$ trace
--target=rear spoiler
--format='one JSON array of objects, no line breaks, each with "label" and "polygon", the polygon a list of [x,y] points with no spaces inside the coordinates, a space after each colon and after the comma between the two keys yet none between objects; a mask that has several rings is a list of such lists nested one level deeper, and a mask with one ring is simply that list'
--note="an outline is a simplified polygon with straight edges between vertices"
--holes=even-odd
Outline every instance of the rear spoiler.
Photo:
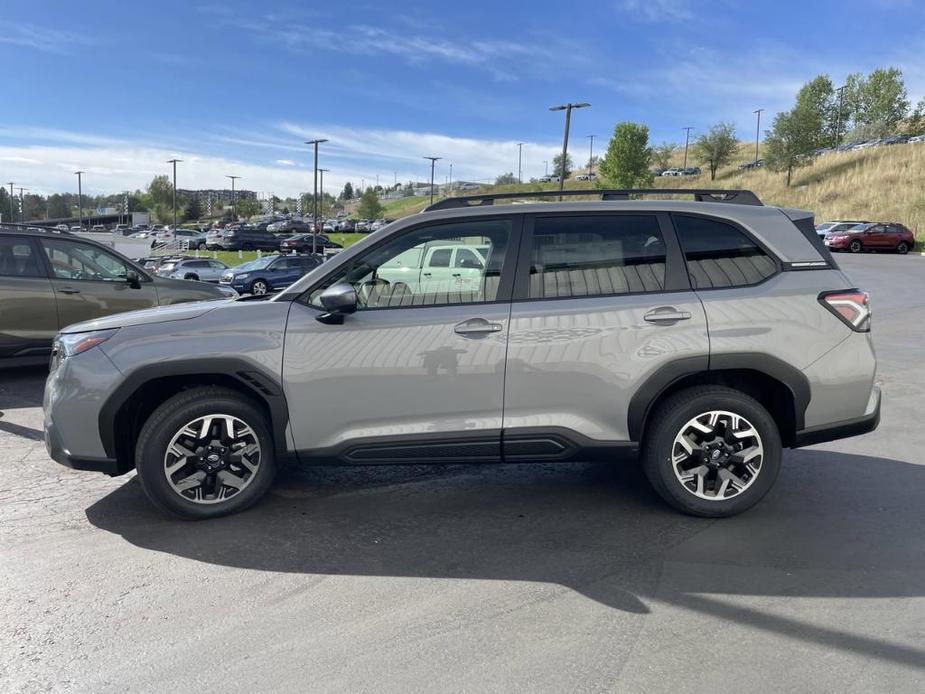
[{"label": "rear spoiler", "polygon": [[[839,269],[833,256],[816,231],[813,211],[796,208],[779,208],[779,210],[792,221],[810,243],[819,253],[825,266],[835,269]],[[792,263],[790,269],[817,269],[823,266],[822,262],[807,262],[801,263]]]}]

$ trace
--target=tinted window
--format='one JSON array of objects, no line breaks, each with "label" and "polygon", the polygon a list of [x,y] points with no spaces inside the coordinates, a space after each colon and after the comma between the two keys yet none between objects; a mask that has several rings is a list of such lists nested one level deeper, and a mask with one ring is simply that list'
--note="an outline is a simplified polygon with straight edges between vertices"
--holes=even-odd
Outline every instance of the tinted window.
[{"label": "tinted window", "polygon": [[713,219],[680,215],[674,215],[673,219],[686,260],[691,283],[695,289],[745,286],[758,283],[774,274],[776,270],[775,264],[769,256],[743,233],[732,225]]},{"label": "tinted window", "polygon": [[40,276],[44,274],[40,268],[32,246],[26,239],[11,237],[0,237],[0,275],[5,276],[30,277]]},{"label": "tinted window", "polygon": [[656,217],[649,215],[587,215],[572,217],[540,218],[535,221],[529,291],[530,298],[543,298],[611,295],[658,291],[664,289],[665,271],[665,246]]},{"label": "tinted window", "polygon": [[453,248],[442,248],[433,251],[428,264],[431,267],[450,267],[450,260]]},{"label": "tinted window", "polygon": [[[312,291],[309,299],[311,304],[321,308],[319,297],[324,288],[339,282],[351,283],[357,290],[359,308],[366,309],[492,302],[497,298],[501,272],[510,238],[512,226],[510,220],[481,220],[416,228],[401,234],[381,246],[362,253],[326,280],[323,286]],[[486,262],[479,267],[449,268],[453,251],[476,249]],[[436,266],[431,262],[438,253],[446,260],[444,265]]]},{"label": "tinted window", "polygon": [[117,257],[97,247],[55,239],[41,239],[41,243],[50,262],[55,277],[72,280],[124,281],[130,267]]}]

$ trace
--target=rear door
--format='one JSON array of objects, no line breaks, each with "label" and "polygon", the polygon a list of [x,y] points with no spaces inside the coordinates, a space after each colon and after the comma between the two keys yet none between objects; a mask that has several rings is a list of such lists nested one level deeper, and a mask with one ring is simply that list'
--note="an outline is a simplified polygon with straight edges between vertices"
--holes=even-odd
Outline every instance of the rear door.
[{"label": "rear door", "polygon": [[558,454],[563,444],[552,442],[562,435],[569,442],[625,442],[631,439],[628,415],[631,398],[652,374],[674,361],[683,360],[707,368],[709,348],[704,311],[685,274],[681,255],[667,216],[653,213],[577,213],[528,218],[519,258],[511,320],[505,380],[504,453],[506,459]]},{"label": "rear door", "polygon": [[38,241],[43,251],[57,302],[59,327],[111,314],[157,306],[158,300],[154,283],[140,272],[141,286],[135,289],[127,282],[127,273],[135,270],[124,259],[98,246],[67,238],[42,238]]},{"label": "rear door", "polygon": [[52,340],[58,329],[58,317],[54,291],[39,255],[41,251],[32,238],[3,233],[0,237],[0,358],[35,356],[42,356],[50,353]]}]

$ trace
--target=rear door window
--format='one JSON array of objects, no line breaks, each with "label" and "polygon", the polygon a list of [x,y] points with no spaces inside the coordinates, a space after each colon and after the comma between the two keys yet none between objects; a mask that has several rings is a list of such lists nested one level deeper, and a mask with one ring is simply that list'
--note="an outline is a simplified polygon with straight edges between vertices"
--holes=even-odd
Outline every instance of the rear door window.
[{"label": "rear door window", "polygon": [[665,284],[666,247],[655,215],[581,215],[543,218],[537,218],[534,225],[528,297],[532,299],[601,296],[663,291]]},{"label": "rear door window", "polygon": [[9,237],[0,237],[0,276],[23,277],[39,277],[45,274],[42,270],[32,244],[26,238]]},{"label": "rear door window", "polygon": [[671,215],[686,261],[691,283],[694,289],[724,288],[753,285],[759,283],[775,274],[777,270],[776,262],[743,232],[731,224],[712,218],[682,215]]}]

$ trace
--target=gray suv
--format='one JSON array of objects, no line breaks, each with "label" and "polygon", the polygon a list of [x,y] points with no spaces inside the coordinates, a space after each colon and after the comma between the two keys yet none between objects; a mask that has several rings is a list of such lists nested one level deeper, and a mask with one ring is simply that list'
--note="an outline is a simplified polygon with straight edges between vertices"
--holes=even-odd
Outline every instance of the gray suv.
[{"label": "gray suv", "polygon": [[[775,483],[783,450],[868,432],[878,426],[880,408],[867,293],[853,287],[817,237],[810,212],[765,206],[749,191],[601,191],[601,200],[497,206],[495,201],[531,195],[505,194],[447,199],[378,231],[315,269],[271,300],[204,303],[129,313],[72,326],[59,335],[45,393],[45,441],[52,458],[69,467],[119,475],[135,469],[149,498],[160,509],[192,520],[246,509],[264,495],[282,462],[369,464],[607,460],[638,456],[657,493],[686,513],[710,517],[734,515],[757,503]],[[654,193],[693,194],[694,201],[628,199]]]}]

